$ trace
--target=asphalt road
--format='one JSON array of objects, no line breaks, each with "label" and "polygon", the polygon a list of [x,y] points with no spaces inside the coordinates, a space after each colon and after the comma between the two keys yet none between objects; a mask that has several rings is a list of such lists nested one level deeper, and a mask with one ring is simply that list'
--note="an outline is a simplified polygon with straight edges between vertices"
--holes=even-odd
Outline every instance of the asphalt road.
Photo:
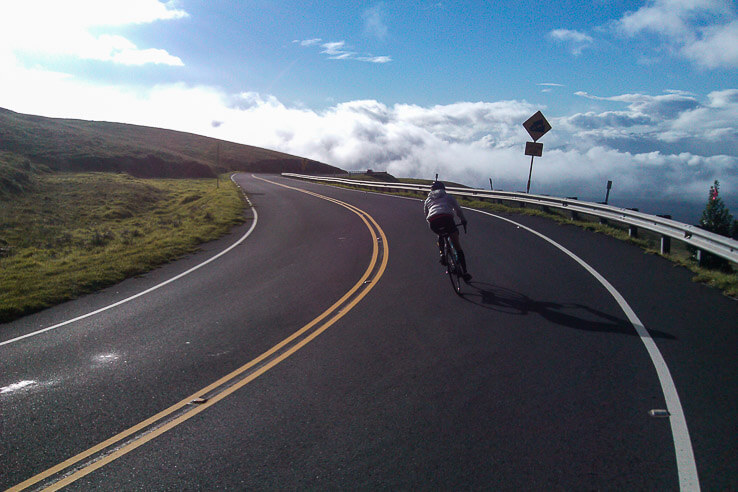
[{"label": "asphalt road", "polygon": [[[663,378],[646,346],[653,341],[669,372],[688,428],[688,443],[703,490],[738,489],[737,402],[738,303],[707,287],[690,282],[689,272],[614,239],[533,217],[506,216],[516,222],[468,211],[469,233],[462,240],[474,280],[456,297],[437,259],[434,237],[423,221],[421,202],[304,183],[273,176],[256,177],[237,175],[256,209],[246,224],[192,256],[85,298],[0,326],[0,487],[4,489],[38,476],[32,487],[68,483],[71,490],[294,489],[626,489],[671,490],[690,487],[689,463],[684,464],[684,440],[673,429],[675,417],[653,418],[648,411],[667,408]],[[212,257],[242,239],[237,246],[208,264],[149,293],[102,312],[28,338],[19,337],[105,307],[157,285]],[[562,250],[527,228],[550,238],[597,271],[622,297],[620,304],[595,276]],[[648,331],[644,342],[621,304],[626,303]],[[282,183],[342,201],[332,201],[275,184]]]}]

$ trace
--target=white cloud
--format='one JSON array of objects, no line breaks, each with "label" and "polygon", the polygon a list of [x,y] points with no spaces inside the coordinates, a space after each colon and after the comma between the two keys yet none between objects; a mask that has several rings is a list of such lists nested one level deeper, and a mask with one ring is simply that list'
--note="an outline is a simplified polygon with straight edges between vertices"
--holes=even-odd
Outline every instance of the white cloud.
[{"label": "white cloud", "polygon": [[[31,114],[133,123],[184,131],[277,150],[322,161],[346,169],[385,169],[396,175],[427,178],[439,173],[442,178],[485,188],[491,176],[497,189],[524,190],[530,159],[523,155],[525,141],[529,139],[521,124],[539,108],[525,101],[467,102],[430,106],[403,104],[388,105],[372,100],[341,102],[321,111],[287,105],[273,96],[247,92],[233,96],[213,87],[170,84],[141,89],[87,84],[68,75],[24,68],[16,63],[0,79],[0,107]],[[578,95],[620,108],[548,118],[554,129],[542,139],[545,154],[534,162],[532,192],[600,201],[606,180],[615,180],[611,202],[623,206],[640,206],[639,201],[670,199],[674,203],[701,202],[713,179],[720,179],[724,197],[738,196],[738,88],[712,92],[705,97],[678,91],[655,95],[633,93],[604,97],[582,93]]]},{"label": "white cloud", "polygon": [[295,40],[294,43],[304,47],[309,47],[320,46],[321,50],[320,53],[327,55],[329,59],[336,60],[353,60],[378,64],[390,63],[392,60],[391,56],[384,55],[378,56],[367,54],[361,54],[351,50],[345,41],[332,41],[323,43],[320,38],[316,38],[300,41]]},{"label": "white cloud", "polygon": [[629,12],[616,23],[617,30],[628,36],[634,36],[644,33],[650,33],[661,37],[668,51],[679,54],[700,66],[709,69],[738,67],[738,24],[734,4],[726,0],[654,0],[635,12]]},{"label": "white cloud", "polygon": [[364,32],[369,35],[375,37],[380,40],[386,39],[388,32],[388,28],[384,20],[385,14],[385,8],[383,3],[380,3],[368,9],[363,13],[364,27]]},{"label": "white cloud", "polygon": [[657,96],[653,96],[646,94],[626,94],[608,97],[602,97],[590,95],[585,92],[576,92],[575,95],[597,100],[621,102],[627,103],[632,113],[644,114],[648,114],[654,117],[672,117],[686,110],[695,108],[700,105],[695,95],[687,92],[682,91],[670,90],[665,94]]},{"label": "white cloud", "polygon": [[738,67],[738,19],[726,25],[712,26],[704,29],[701,39],[699,39],[682,47],[682,53],[688,58],[699,65],[709,69],[722,68],[734,68]]},{"label": "white cloud", "polygon": [[588,43],[593,42],[593,38],[586,34],[576,30],[558,29],[550,32],[551,37],[557,40],[564,41],[571,41],[577,43]]},{"label": "white cloud", "polygon": [[392,61],[392,58],[389,56],[370,56],[368,57],[358,57],[356,58],[357,60],[362,61],[381,64],[384,63],[388,63]]},{"label": "white cloud", "polygon": [[318,44],[323,40],[320,38],[312,38],[314,39],[310,39],[301,41],[295,41],[293,42],[298,43],[302,46],[313,46]]},{"label": "white cloud", "polygon": [[160,64],[174,66],[185,66],[180,58],[169,54],[166,50],[156,49],[146,49],[144,50],[134,49],[132,50],[125,50],[111,54],[111,60],[117,63],[128,65]]},{"label": "white cloud", "polygon": [[[150,23],[154,21],[180,19],[188,16],[186,12],[155,0],[119,0],[113,1],[79,0],[69,0],[62,2],[51,0],[28,0],[21,2],[0,2],[0,50],[23,59],[39,55],[60,55],[132,65],[149,64],[183,65],[182,60],[161,49],[151,48],[141,49],[129,40],[121,36],[104,33],[105,28],[134,24]],[[92,32],[104,31],[100,35]]]},{"label": "white cloud", "polygon": [[579,31],[563,29],[558,29],[550,32],[548,36],[557,41],[567,43],[571,45],[572,53],[575,55],[580,55],[584,48],[595,42],[592,37]]},{"label": "white cloud", "polygon": [[325,43],[321,46],[325,49],[321,52],[333,56],[338,56],[350,53],[344,50],[346,45],[345,41],[339,41],[337,42],[331,42]]},{"label": "white cloud", "polygon": [[551,92],[555,89],[553,88],[564,87],[564,85],[555,83],[539,83],[535,85],[544,87],[545,88],[540,91],[543,93],[549,93]]}]

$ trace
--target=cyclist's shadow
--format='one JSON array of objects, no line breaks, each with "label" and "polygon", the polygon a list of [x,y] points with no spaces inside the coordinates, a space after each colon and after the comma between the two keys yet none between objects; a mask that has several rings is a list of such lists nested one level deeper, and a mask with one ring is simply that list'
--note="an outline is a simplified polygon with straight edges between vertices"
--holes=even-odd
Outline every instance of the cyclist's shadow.
[{"label": "cyclist's shadow", "polygon": [[[467,291],[462,294],[462,298],[471,303],[493,311],[515,315],[523,315],[536,314],[553,323],[571,328],[588,331],[617,333],[636,336],[637,332],[631,323],[626,319],[611,315],[580,303],[560,303],[533,300],[524,294],[499,286],[477,281],[471,281],[467,286],[471,288],[472,292]],[[673,335],[656,330],[648,329],[651,335],[658,338],[675,339]]]}]

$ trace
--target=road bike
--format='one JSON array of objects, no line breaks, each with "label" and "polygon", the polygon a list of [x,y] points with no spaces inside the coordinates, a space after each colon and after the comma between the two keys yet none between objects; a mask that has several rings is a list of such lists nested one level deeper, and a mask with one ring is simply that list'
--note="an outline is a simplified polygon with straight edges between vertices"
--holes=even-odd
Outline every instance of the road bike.
[{"label": "road bike", "polygon": [[[461,280],[463,279],[464,273],[459,258],[457,250],[454,246],[449,233],[445,232],[440,235],[443,243],[443,259],[446,266],[446,272],[448,275],[454,290],[459,295],[461,295]],[[466,232],[466,224],[460,223],[455,226],[464,225],[465,234]]]}]

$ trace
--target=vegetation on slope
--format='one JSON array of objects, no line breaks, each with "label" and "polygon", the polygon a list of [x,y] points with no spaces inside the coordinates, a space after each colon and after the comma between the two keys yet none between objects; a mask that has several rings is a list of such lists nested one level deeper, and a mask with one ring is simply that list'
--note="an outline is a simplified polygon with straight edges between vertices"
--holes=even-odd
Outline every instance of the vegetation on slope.
[{"label": "vegetation on slope", "polygon": [[230,171],[334,173],[341,170],[326,164],[274,151],[181,132],[127,124],[51,118],[21,114],[0,108],[0,151],[12,152],[59,171],[100,171],[123,172],[140,177],[215,177],[215,173]]},{"label": "vegetation on slope", "polygon": [[197,245],[220,236],[242,221],[244,205],[242,195],[233,182],[225,178],[217,188],[215,180],[191,179],[168,179],[146,180],[125,174],[99,173],[47,173],[32,176],[34,191],[14,193],[11,199],[0,199],[0,323],[95,290],[148,270],[197,249]]},{"label": "vegetation on slope", "polygon": [[225,234],[233,225],[243,221],[244,198],[234,183],[225,178],[217,188],[215,177],[227,171],[336,173],[341,170],[321,163],[278,152],[175,131],[124,124],[50,118],[21,114],[0,108],[0,299],[0,322],[7,321],[136,275],[197,249],[197,245]]}]

